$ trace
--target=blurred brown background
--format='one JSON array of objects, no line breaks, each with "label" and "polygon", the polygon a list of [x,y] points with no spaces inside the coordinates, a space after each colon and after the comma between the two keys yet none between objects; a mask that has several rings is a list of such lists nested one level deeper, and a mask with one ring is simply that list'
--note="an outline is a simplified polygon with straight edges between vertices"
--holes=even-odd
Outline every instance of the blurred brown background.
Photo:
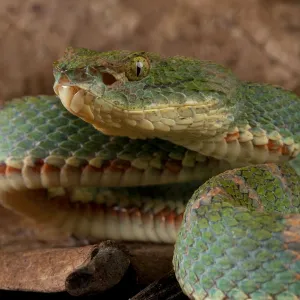
[{"label": "blurred brown background", "polygon": [[278,84],[290,89],[300,92],[300,0],[250,0],[246,1],[230,0],[153,0],[149,1],[133,0],[91,0],[87,1],[71,0],[26,0],[0,0],[0,99],[4,100],[26,94],[52,93],[52,62],[62,54],[66,46],[85,47],[99,50],[124,49],[145,50],[159,52],[165,55],[185,55],[217,61],[233,69],[243,80],[262,81]]}]

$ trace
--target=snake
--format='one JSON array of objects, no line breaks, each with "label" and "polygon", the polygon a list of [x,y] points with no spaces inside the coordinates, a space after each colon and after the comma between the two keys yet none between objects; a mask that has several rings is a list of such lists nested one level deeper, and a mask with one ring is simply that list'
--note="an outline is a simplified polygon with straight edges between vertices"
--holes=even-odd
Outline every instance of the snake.
[{"label": "snake", "polygon": [[300,299],[300,165],[299,161],[300,143],[300,98],[293,92],[275,85],[242,81],[229,69],[219,64],[192,57],[175,56],[167,57],[152,52],[119,50],[103,52],[82,48],[68,47],[60,58],[53,63],[54,95],[25,96],[5,102],[0,111],[0,200],[2,205],[41,224],[84,238],[103,240],[107,239],[174,244],[173,267],[178,281],[184,293],[191,299]]}]

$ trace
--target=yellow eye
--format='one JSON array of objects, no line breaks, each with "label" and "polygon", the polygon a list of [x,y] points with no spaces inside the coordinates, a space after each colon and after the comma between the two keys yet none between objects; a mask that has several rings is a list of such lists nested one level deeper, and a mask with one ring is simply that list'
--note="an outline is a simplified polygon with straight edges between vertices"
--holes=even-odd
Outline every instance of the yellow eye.
[{"label": "yellow eye", "polygon": [[145,57],[141,56],[137,56],[132,58],[131,58],[126,67],[126,77],[127,77],[129,81],[136,81],[141,79],[145,77],[149,74],[150,68],[150,64],[149,60]]}]

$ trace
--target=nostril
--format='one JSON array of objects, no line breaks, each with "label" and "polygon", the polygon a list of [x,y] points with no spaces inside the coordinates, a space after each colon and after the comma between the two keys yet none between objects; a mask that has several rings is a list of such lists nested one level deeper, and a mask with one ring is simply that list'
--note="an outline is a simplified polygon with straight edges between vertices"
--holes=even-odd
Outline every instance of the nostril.
[{"label": "nostril", "polygon": [[103,72],[102,74],[101,72],[102,76],[102,80],[105,85],[111,85],[115,82],[117,81],[115,77],[112,75],[108,73]]}]

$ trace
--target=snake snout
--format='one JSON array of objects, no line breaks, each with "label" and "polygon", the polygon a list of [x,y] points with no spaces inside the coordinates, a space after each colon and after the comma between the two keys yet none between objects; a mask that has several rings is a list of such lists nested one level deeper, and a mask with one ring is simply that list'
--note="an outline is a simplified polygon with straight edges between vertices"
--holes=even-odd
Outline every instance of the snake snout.
[{"label": "snake snout", "polygon": [[88,122],[94,120],[93,103],[95,96],[89,92],[74,85],[70,85],[63,83],[56,82],[53,88],[55,92],[59,97],[61,101],[65,108],[73,114],[78,116],[82,118]]}]

